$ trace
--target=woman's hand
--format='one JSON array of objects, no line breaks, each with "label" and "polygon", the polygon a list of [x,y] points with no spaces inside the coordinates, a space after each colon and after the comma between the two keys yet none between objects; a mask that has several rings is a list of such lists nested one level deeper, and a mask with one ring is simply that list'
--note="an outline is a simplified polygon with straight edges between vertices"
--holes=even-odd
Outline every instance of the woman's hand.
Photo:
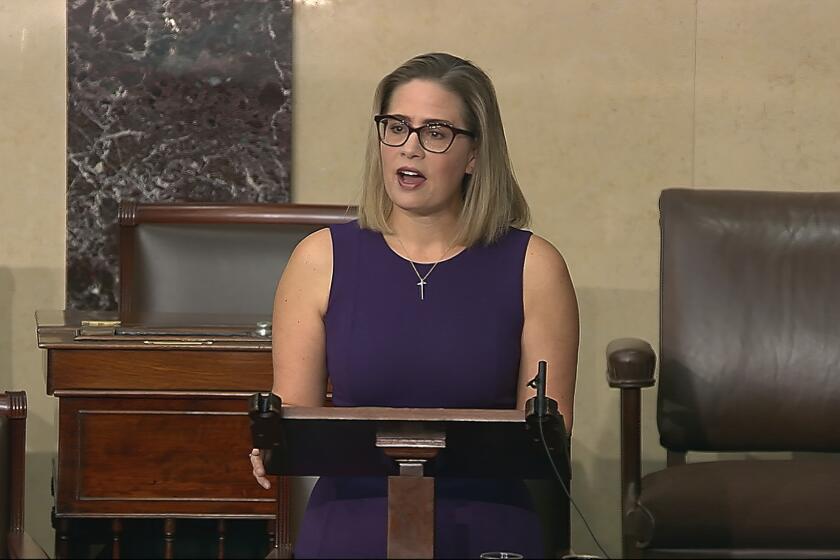
[{"label": "woman's hand", "polygon": [[265,468],[260,449],[253,448],[249,454],[253,475],[256,480],[263,488],[267,490],[271,488],[271,484],[269,480],[266,476]]}]

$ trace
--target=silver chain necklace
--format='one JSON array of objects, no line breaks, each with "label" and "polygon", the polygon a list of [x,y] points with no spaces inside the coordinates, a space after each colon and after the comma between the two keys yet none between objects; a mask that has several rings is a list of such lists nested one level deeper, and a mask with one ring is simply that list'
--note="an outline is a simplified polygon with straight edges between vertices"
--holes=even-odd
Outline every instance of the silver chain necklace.
[{"label": "silver chain necklace", "polygon": [[425,275],[421,275],[417,269],[407,250],[399,237],[395,235],[395,237],[400,245],[419,281],[417,284],[419,287],[419,292],[421,301],[424,300],[424,289],[427,284],[426,280],[440,262],[444,260],[444,259],[451,249],[454,244],[454,239],[447,248],[441,258],[433,263],[431,268],[427,271]]}]

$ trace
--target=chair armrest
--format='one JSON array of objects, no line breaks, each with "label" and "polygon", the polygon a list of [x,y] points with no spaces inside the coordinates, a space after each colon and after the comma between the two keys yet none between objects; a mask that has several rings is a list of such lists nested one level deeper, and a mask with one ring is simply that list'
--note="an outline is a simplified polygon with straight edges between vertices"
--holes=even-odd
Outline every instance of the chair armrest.
[{"label": "chair armrest", "polygon": [[13,559],[35,559],[48,558],[46,552],[30,537],[28,533],[22,532],[13,532],[8,535],[8,558]]},{"label": "chair armrest", "polygon": [[621,389],[620,437],[621,441],[621,499],[622,525],[622,544],[623,558],[637,557],[634,516],[641,487],[641,388],[653,386],[656,357],[652,347],[645,341],[633,338],[614,339],[607,347],[607,379],[610,386]]},{"label": "chair armrest", "polygon": [[607,379],[611,388],[637,388],[650,387],[655,383],[654,376],[656,361],[656,356],[650,344],[643,340],[634,338],[622,338],[611,341],[607,347]]}]

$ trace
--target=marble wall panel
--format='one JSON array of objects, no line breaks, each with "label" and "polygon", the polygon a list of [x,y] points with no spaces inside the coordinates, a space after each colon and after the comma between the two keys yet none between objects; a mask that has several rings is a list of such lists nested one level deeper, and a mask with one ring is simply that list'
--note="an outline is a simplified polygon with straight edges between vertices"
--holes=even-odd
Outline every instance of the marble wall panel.
[{"label": "marble wall panel", "polygon": [[120,200],[157,201],[284,202],[290,201],[291,91],[291,0],[69,0],[67,7],[68,79],[67,308],[110,309],[117,307],[117,209]]}]

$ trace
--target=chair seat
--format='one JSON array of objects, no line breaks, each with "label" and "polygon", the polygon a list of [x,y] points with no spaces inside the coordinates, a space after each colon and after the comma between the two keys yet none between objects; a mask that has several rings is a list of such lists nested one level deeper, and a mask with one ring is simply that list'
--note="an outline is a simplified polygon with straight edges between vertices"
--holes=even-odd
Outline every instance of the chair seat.
[{"label": "chair seat", "polygon": [[667,468],[644,477],[637,509],[630,514],[630,521],[635,530],[640,544],[646,548],[735,548],[840,549],[840,460],[827,460],[748,461],[724,461],[681,465]]}]

